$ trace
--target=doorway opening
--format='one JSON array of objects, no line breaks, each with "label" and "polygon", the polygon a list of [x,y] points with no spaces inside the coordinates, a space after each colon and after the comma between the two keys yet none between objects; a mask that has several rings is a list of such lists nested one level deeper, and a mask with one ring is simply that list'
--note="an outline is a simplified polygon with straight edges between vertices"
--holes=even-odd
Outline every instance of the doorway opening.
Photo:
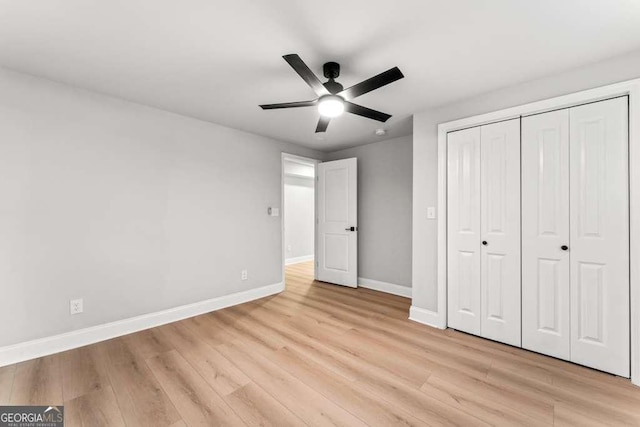
[{"label": "doorway opening", "polygon": [[316,232],[316,174],[317,160],[283,153],[282,158],[282,199],[283,212],[282,216],[283,226],[283,280],[285,266],[297,265],[304,269],[307,273],[311,272],[315,278]]}]

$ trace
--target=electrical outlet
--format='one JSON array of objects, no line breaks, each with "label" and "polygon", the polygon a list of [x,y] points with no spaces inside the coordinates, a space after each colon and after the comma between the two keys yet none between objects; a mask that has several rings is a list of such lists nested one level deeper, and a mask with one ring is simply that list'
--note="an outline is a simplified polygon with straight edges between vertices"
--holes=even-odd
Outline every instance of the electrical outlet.
[{"label": "electrical outlet", "polygon": [[246,270],[242,270],[241,273],[241,280],[244,281],[248,280],[248,271]]},{"label": "electrical outlet", "polygon": [[290,252],[292,251],[292,246],[290,245],[287,246],[287,251]]},{"label": "electrical outlet", "polygon": [[83,312],[83,299],[76,299],[74,300],[70,300],[70,314],[72,315],[79,314]]}]

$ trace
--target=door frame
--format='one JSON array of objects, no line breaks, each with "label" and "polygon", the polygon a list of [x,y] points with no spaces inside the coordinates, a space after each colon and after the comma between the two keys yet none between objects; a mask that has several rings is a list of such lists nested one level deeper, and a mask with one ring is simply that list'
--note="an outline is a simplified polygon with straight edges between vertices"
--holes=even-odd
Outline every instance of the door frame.
[{"label": "door frame", "polygon": [[[437,208],[438,215],[437,232],[438,239],[437,264],[437,311],[420,310],[420,315],[411,318],[419,318],[421,322],[440,329],[447,327],[447,148],[447,133],[458,130],[555,110],[608,99],[620,96],[629,96],[629,226],[630,260],[640,260],[640,79],[635,79],[522,105],[493,112],[438,124],[438,170],[437,191],[438,195]],[[640,262],[630,262],[630,281],[631,383],[640,386]]]},{"label": "door frame", "polygon": [[317,184],[318,176],[317,171],[320,160],[282,152],[281,155],[281,205],[280,209],[281,215],[281,253],[282,257],[281,262],[282,279],[283,287],[286,286],[286,278],[285,274],[286,264],[285,222],[285,173],[284,169],[286,160],[288,160],[305,164],[313,164],[314,168],[314,234],[314,281],[317,277],[316,269],[315,267],[317,251],[317,224],[318,220],[317,213]]}]

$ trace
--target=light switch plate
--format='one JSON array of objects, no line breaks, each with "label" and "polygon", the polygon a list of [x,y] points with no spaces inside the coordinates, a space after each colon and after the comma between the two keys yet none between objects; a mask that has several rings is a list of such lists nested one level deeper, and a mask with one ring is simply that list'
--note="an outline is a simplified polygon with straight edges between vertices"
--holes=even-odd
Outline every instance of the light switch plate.
[{"label": "light switch plate", "polygon": [[434,207],[428,207],[427,210],[427,219],[436,219],[436,208]]}]

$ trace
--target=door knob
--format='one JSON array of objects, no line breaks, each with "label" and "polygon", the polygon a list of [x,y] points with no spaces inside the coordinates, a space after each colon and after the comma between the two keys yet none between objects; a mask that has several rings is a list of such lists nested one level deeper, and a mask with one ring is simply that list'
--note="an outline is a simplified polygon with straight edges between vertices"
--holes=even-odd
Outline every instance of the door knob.
[{"label": "door knob", "polygon": [[352,231],[352,232],[357,230],[357,227],[352,227],[354,226],[346,228],[345,227],[345,231]]},{"label": "door knob", "polygon": [[483,245],[487,246],[488,244],[488,242],[486,241],[482,241],[482,245]]},{"label": "door knob", "polygon": [[561,248],[563,251],[566,251],[570,248],[566,245],[562,245]]}]

